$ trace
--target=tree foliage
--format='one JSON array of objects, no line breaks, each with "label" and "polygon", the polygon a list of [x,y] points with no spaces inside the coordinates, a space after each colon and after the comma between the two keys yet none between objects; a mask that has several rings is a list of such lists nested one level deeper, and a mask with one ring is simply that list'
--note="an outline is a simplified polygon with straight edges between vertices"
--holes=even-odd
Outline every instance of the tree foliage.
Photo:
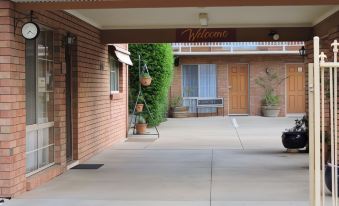
[{"label": "tree foliage", "polygon": [[145,64],[148,66],[149,73],[152,78],[152,84],[147,87],[142,87],[144,98],[153,116],[153,119],[148,115],[145,107],[143,115],[150,126],[155,126],[160,124],[164,120],[168,107],[168,95],[170,86],[172,81],[173,71],[173,61],[174,63],[172,48],[170,44],[129,44],[129,50],[131,53],[131,58],[134,65],[129,68],[129,103],[130,111],[133,111],[136,98],[138,94],[139,86],[139,60],[138,56],[141,55],[141,67]]}]

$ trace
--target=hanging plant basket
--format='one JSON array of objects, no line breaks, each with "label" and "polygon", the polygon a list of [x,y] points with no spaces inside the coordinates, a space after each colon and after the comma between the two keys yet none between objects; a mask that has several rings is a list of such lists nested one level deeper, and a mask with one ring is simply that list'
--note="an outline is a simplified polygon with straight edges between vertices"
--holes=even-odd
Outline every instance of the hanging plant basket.
[{"label": "hanging plant basket", "polygon": [[142,73],[140,75],[140,81],[141,85],[146,86],[147,86],[151,85],[152,79],[150,75],[146,64],[145,64],[142,69]]},{"label": "hanging plant basket", "polygon": [[147,75],[145,74],[140,77],[140,81],[141,85],[146,86],[150,86],[152,81],[152,79],[149,74]]},{"label": "hanging plant basket", "polygon": [[143,110],[144,104],[140,103],[139,102],[136,106],[136,111],[137,113],[141,113]]}]

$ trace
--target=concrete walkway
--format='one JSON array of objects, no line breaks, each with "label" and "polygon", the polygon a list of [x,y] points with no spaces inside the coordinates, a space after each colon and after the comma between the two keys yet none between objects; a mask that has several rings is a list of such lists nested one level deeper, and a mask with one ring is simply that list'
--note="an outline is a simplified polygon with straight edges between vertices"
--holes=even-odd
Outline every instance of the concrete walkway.
[{"label": "concrete walkway", "polygon": [[[235,117],[237,123],[230,117],[214,117],[210,118],[170,119],[159,127],[161,134],[159,141],[149,137],[138,136],[129,138],[126,142],[115,145],[91,159],[86,163],[104,163],[103,167],[97,170],[71,170],[37,189],[4,204],[11,206],[33,205],[38,206],[99,206],[194,206],[256,206],[304,206],[308,205],[308,165],[307,154],[288,154],[282,146],[280,136],[284,129],[293,126],[294,118]],[[234,125],[240,126],[235,129]]]}]

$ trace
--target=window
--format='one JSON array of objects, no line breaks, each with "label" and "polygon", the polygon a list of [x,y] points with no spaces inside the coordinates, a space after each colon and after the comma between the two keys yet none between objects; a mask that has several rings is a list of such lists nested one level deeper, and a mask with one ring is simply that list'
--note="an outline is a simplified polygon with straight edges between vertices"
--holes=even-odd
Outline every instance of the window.
[{"label": "window", "polygon": [[[210,97],[217,97],[216,73],[216,65],[212,64],[201,64],[197,65],[183,65],[182,72],[182,95],[184,100],[183,102],[184,106],[188,106],[190,112],[196,112],[197,98]],[[201,112],[212,112],[216,111],[215,108],[204,108],[198,111]]]},{"label": "window", "polygon": [[120,64],[117,60],[117,59],[112,56],[110,58],[110,91],[113,93],[118,93],[119,91],[119,79],[120,71],[119,73],[120,68]]},{"label": "window", "polygon": [[54,102],[53,67],[53,32],[42,30],[37,40],[27,40],[26,43],[26,174],[32,174],[45,168],[53,164],[54,162]]}]

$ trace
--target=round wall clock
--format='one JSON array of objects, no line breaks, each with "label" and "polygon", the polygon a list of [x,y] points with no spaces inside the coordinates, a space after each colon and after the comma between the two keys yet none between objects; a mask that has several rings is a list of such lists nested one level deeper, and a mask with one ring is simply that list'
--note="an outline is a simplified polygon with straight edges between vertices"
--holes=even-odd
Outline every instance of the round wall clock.
[{"label": "round wall clock", "polygon": [[28,40],[32,40],[36,38],[38,37],[36,36],[38,36],[40,32],[40,28],[39,27],[36,23],[32,22],[29,22],[25,23],[22,27],[22,34],[24,38]]}]

